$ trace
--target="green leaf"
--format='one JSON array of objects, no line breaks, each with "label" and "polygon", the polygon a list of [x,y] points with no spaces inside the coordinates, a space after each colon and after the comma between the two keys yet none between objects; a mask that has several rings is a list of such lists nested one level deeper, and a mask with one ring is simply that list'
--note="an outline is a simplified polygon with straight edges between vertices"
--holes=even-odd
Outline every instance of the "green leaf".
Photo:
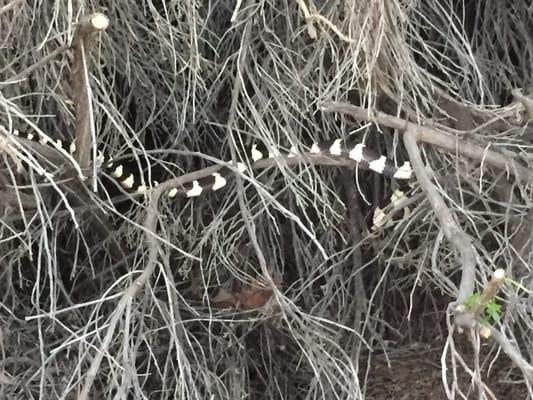
[{"label": "green leaf", "polygon": [[501,316],[501,312],[502,306],[499,304],[493,299],[492,299],[486,304],[485,309],[485,313],[495,322],[499,321],[499,320]]},{"label": "green leaf", "polygon": [[465,300],[464,304],[467,309],[470,310],[474,305],[480,297],[480,293],[478,292],[474,292]]},{"label": "green leaf", "polygon": [[[485,304],[483,315],[480,316],[482,323],[488,324],[492,321],[496,322],[500,320],[502,307],[500,304],[496,303],[495,299],[491,299],[488,303]],[[472,308],[480,298],[480,292],[474,292],[468,297],[464,303],[465,307],[469,310],[473,309]]]}]

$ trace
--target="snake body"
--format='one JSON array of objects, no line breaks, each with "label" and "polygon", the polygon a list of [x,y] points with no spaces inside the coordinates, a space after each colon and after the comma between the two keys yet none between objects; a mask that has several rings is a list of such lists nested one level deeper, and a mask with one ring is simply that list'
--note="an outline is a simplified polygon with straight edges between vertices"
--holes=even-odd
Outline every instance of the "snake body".
[{"label": "snake body", "polygon": [[[411,180],[413,173],[409,162],[404,162],[401,166],[397,166],[391,159],[374,151],[350,135],[345,138],[341,138],[314,143],[302,152],[293,146],[288,152],[270,151],[263,143],[257,143],[250,146],[245,155],[250,165],[243,161],[236,163],[236,169],[243,174],[256,163],[265,159],[283,156],[290,158],[302,155],[322,155],[334,158],[347,159],[354,161],[363,169],[369,170],[389,178],[403,182]],[[228,180],[235,174],[235,169],[229,163],[210,175],[167,190],[165,195],[170,198],[184,196],[189,198],[197,197],[206,193],[220,190],[228,184]],[[101,170],[112,177],[127,191],[134,194],[146,193],[150,186],[154,188],[158,184],[155,180],[148,183],[144,180],[142,174],[130,171],[123,163],[114,161],[111,157],[100,154]],[[51,146],[60,151],[73,154],[76,149],[75,143],[65,143],[60,140],[53,140],[30,133],[15,130],[11,133],[16,137],[38,142],[43,145]]]}]

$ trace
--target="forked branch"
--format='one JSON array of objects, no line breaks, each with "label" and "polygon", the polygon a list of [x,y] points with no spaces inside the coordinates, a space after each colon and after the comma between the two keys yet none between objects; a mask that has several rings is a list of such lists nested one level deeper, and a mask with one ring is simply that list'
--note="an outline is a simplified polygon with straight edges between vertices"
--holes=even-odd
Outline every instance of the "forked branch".
[{"label": "forked branch", "polygon": [[[330,103],[322,105],[324,110],[346,113],[358,120],[374,122],[385,126],[403,131],[404,144],[409,155],[413,170],[420,185],[428,198],[433,209],[440,223],[441,228],[444,234],[458,253],[462,274],[454,308],[455,325],[461,328],[472,329],[479,325],[478,320],[485,306],[497,293],[504,279],[503,270],[497,270],[479,298],[468,311],[464,305],[465,301],[472,295],[475,287],[476,255],[471,238],[458,224],[446,203],[433,184],[422,160],[418,142],[428,143],[511,172],[517,180],[524,179],[531,180],[531,171],[517,162],[498,153],[487,150],[462,138],[452,136],[445,132],[415,124],[397,117],[378,112],[373,112],[347,104]],[[533,383],[533,367],[522,356],[516,345],[497,329],[491,326],[487,326],[491,336],[511,359],[522,371],[528,382]]]}]

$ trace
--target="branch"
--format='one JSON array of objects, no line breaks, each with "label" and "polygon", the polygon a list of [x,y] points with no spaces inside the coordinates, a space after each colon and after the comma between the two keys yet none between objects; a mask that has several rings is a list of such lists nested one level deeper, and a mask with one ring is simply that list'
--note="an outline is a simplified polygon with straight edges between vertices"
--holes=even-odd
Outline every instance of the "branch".
[{"label": "branch", "polygon": [[369,110],[345,103],[326,102],[321,104],[322,110],[328,112],[339,112],[349,115],[358,120],[371,122],[403,131],[409,130],[416,135],[417,141],[433,145],[461,155],[510,172],[519,181],[524,180],[528,182],[532,180],[533,172],[528,168],[521,165],[514,160],[499,153],[494,152],[470,142],[466,139],[453,136],[448,133],[428,127],[413,123],[408,121],[382,112]]},{"label": "branch", "polygon": [[304,0],[296,0],[301,10],[304,15],[305,20],[307,24],[307,31],[309,36],[313,40],[317,38],[317,31],[311,19],[311,14]]},{"label": "branch", "polygon": [[489,325],[490,332],[490,336],[500,345],[503,350],[509,357],[518,367],[522,372],[525,378],[531,383],[533,383],[533,366],[524,359],[518,350],[518,346],[512,344],[510,339],[509,339],[497,329]]},{"label": "branch", "polygon": [[6,5],[0,8],[0,15],[14,8],[19,4],[23,3],[26,0],[14,0],[12,1]]},{"label": "branch", "polygon": [[502,269],[497,269],[494,273],[492,278],[486,286],[480,296],[473,305],[470,310],[474,316],[479,317],[483,312],[488,302],[494,298],[497,294],[505,278],[505,271]]},{"label": "branch", "polygon": [[104,356],[107,354],[117,326],[126,308],[134,298],[141,288],[146,285],[156,268],[157,264],[157,257],[159,246],[155,235],[158,210],[157,204],[162,192],[156,190],[152,195],[147,210],[147,214],[144,222],[145,232],[145,239],[148,249],[148,258],[145,269],[139,277],[133,281],[124,293],[119,302],[111,317],[106,334],[102,342],[101,348],[97,352],[88,370],[84,385],[80,394],[77,400],[88,400],[91,389],[99,369]]},{"label": "branch", "polygon": [[[446,237],[459,253],[462,270],[461,280],[456,302],[462,306],[455,308],[455,323],[460,327],[471,328],[475,326],[476,316],[487,302],[496,295],[504,278],[502,271],[497,270],[472,310],[466,311],[462,304],[473,291],[475,279],[476,256],[469,237],[456,223],[451,212],[431,181],[423,163],[417,141],[433,144],[451,151],[457,151],[461,154],[487,163],[503,169],[509,169],[517,179],[528,176],[529,170],[519,165],[514,161],[494,152],[488,151],[480,147],[433,129],[414,124],[396,117],[377,112],[372,116],[364,109],[346,104],[337,104],[331,103],[323,106],[323,110],[343,112],[352,116],[357,119],[374,122],[396,129],[404,130],[404,143],[409,155],[413,170],[420,185],[426,194],[434,210]],[[491,335],[515,364],[520,368],[524,376],[529,382],[533,382],[533,367],[522,356],[518,350],[502,333],[493,327],[489,326]]]},{"label": "branch", "polygon": [[21,72],[9,78],[6,82],[6,84],[15,82],[22,79],[41,66],[47,63],[66,51],[71,47],[67,45],[64,45],[52,51],[37,62],[31,65],[27,68]]},{"label": "branch", "polygon": [[421,187],[427,196],[434,211],[440,223],[443,233],[460,255],[459,261],[462,269],[462,273],[461,280],[457,296],[457,302],[461,304],[470,296],[474,288],[475,278],[476,255],[471,243],[471,239],[459,226],[455,221],[450,210],[437,190],[431,181],[421,157],[420,151],[417,142],[419,135],[419,131],[410,129],[410,126],[404,134],[404,143],[412,165],[413,170]]},{"label": "branch", "polygon": [[[104,15],[100,13],[96,13],[83,18],[78,27],[73,43],[73,60],[71,77],[73,94],[73,99],[76,109],[75,113],[76,117],[76,133],[75,137],[76,149],[76,158],[82,170],[89,168],[91,157],[91,150],[93,161],[97,159],[96,148],[93,144],[96,143],[96,135],[94,131],[94,126],[88,68],[86,55],[88,54],[91,42],[90,38],[93,33],[99,32],[105,30],[109,24],[109,19]],[[95,173],[93,173],[93,186],[96,187]]]}]

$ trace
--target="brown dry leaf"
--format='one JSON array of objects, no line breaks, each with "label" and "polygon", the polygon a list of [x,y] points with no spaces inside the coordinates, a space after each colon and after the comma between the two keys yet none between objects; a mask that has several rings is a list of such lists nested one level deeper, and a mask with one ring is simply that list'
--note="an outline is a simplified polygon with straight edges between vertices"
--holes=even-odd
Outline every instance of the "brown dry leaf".
[{"label": "brown dry leaf", "polygon": [[261,307],[265,305],[270,299],[273,293],[272,289],[262,288],[255,288],[253,289],[247,289],[243,290],[238,294],[238,298],[237,307],[241,309],[246,310],[256,309]]}]

